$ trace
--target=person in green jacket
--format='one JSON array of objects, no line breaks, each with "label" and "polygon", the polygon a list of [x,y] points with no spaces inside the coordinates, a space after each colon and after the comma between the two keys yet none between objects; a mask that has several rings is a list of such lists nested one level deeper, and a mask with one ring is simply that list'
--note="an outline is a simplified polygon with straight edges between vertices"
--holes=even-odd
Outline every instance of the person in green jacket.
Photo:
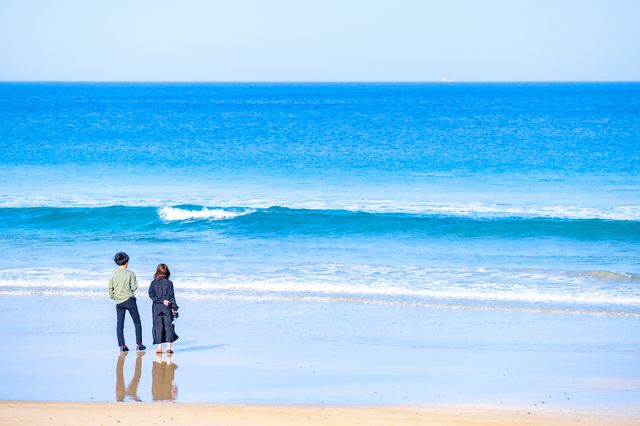
[{"label": "person in green jacket", "polygon": [[116,329],[118,344],[122,353],[129,350],[125,343],[124,332],[124,325],[125,313],[128,309],[134,323],[136,336],[137,350],[142,351],[146,349],[142,342],[142,328],[136,300],[134,293],[138,286],[135,274],[131,271],[127,269],[129,260],[129,256],[123,252],[118,252],[114,257],[114,262],[118,265],[118,269],[114,271],[110,280],[108,290],[110,298],[116,302],[117,325]]}]

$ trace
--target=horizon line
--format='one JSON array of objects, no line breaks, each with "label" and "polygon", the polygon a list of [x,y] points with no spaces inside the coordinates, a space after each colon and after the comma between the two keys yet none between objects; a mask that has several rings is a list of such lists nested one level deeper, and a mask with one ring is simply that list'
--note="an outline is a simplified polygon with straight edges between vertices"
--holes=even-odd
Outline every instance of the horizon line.
[{"label": "horizon line", "polygon": [[0,80],[0,84],[5,83],[67,83],[71,84],[96,83],[117,83],[134,84],[138,83],[153,84],[428,84],[489,84],[493,83],[498,84],[512,83],[531,84],[575,83],[573,84],[587,83],[640,83],[640,80],[448,80],[339,80],[81,80],[71,79],[69,80]]}]

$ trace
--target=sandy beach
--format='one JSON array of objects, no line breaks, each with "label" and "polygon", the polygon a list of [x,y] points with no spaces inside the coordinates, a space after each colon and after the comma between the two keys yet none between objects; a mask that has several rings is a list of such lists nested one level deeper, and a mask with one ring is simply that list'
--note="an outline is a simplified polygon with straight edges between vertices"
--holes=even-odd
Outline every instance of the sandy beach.
[{"label": "sandy beach", "polygon": [[342,407],[255,405],[174,404],[65,403],[5,401],[0,403],[0,424],[7,425],[47,424],[54,425],[113,425],[130,424],[249,425],[295,425],[299,424],[318,425],[416,425],[420,424],[441,425],[557,425],[561,424],[602,425],[640,425],[640,418],[620,415],[604,415],[581,413],[553,412],[535,412],[519,410],[452,407],[447,408],[405,407]]},{"label": "sandy beach", "polygon": [[[534,418],[538,423],[559,415],[572,420],[607,422],[611,415],[630,415],[629,423],[640,417],[637,317],[415,308],[337,303],[197,300],[183,297],[174,356],[157,356],[150,347],[146,353],[119,354],[115,341],[113,305],[103,298],[34,296],[4,297],[5,315],[13,320],[0,323],[0,333],[5,336],[6,349],[0,367],[3,424],[20,416],[34,421],[55,407],[62,423],[75,419],[100,418],[100,410],[124,416],[150,416],[157,409],[193,416],[202,411],[227,415],[236,422],[255,419],[274,412],[295,423],[300,416],[323,420],[328,411],[336,422],[352,423],[353,418],[378,418],[377,411],[409,422],[433,416],[454,422],[460,414],[470,422],[478,421],[523,424]],[[150,324],[143,323],[144,342],[149,344]],[[128,340],[134,337],[130,319],[124,329]],[[140,298],[140,312],[149,312],[149,303]]]}]

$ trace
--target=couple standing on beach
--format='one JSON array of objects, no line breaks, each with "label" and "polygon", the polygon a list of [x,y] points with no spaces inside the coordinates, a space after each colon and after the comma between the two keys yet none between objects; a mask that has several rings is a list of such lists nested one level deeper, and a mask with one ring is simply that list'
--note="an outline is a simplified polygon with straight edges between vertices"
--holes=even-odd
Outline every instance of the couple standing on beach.
[{"label": "couple standing on beach", "polygon": [[[136,300],[134,293],[138,286],[135,274],[128,269],[129,256],[123,252],[118,252],[114,257],[114,262],[118,265],[118,269],[114,271],[109,282],[109,297],[116,302],[117,325],[116,329],[118,344],[122,353],[129,350],[125,343],[124,334],[124,322],[126,310],[131,316],[135,327],[137,350],[143,352],[146,348],[142,343],[142,328]],[[157,268],[149,288],[149,296],[153,302],[152,310],[153,330],[153,344],[157,345],[156,353],[162,353],[162,343],[167,343],[167,353],[173,353],[171,345],[178,337],[175,332],[173,321],[178,315],[178,308],[174,294],[173,283],[169,280],[170,272],[166,264],[160,263]]]}]

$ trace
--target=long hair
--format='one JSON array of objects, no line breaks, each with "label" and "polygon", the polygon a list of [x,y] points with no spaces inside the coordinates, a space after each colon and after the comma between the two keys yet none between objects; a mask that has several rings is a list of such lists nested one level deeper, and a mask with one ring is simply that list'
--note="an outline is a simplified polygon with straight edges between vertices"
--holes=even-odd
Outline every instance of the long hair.
[{"label": "long hair", "polygon": [[162,263],[157,266],[157,268],[154,277],[155,280],[159,280],[164,278],[169,279],[171,273],[167,265],[163,263]]}]

